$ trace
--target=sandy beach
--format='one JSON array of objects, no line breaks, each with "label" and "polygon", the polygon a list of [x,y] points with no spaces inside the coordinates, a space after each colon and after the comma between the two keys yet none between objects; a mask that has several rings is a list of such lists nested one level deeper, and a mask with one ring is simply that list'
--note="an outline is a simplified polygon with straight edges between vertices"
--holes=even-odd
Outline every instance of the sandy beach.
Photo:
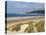
[{"label": "sandy beach", "polygon": [[9,24],[15,24],[22,23],[29,22],[33,20],[33,21],[42,20],[40,19],[44,20],[44,16],[27,16],[25,17],[8,17],[7,20],[7,24],[9,27]]},{"label": "sandy beach", "polygon": [[[44,20],[44,16],[34,16],[30,17],[32,16],[29,16],[25,17],[8,17],[7,20],[7,28],[11,27],[15,27],[13,26],[17,24],[22,24],[27,23],[33,21],[37,22],[41,20]],[[28,25],[23,25],[22,27],[25,27],[24,30],[27,26],[28,28]],[[22,29],[21,31],[17,31],[20,32],[24,32],[23,28]],[[35,30],[36,30],[36,29],[35,28]]]},{"label": "sandy beach", "polygon": [[35,18],[45,17],[43,16],[27,16],[23,17],[7,17],[7,21],[12,20],[18,20],[25,19],[32,18],[30,19]]}]

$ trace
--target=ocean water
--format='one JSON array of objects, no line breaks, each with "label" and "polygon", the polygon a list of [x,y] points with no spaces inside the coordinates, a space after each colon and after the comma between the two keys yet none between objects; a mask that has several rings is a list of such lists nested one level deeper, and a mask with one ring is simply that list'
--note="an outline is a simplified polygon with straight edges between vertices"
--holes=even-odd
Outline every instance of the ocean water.
[{"label": "ocean water", "polygon": [[32,13],[30,14],[5,14],[5,16],[10,17],[18,17],[29,16],[44,16],[44,14],[42,14]]}]

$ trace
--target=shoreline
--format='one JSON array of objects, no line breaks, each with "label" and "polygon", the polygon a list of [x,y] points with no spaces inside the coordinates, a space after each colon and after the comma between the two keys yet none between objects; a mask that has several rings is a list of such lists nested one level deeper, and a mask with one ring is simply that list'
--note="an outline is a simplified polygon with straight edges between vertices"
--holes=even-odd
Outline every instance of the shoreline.
[{"label": "shoreline", "polygon": [[38,17],[34,16],[30,17],[32,16],[27,17],[29,16],[25,17],[12,17],[7,20],[7,23],[14,23],[24,21],[31,20],[35,20],[44,19],[46,17],[42,16],[36,16]]},{"label": "shoreline", "polygon": [[31,18],[30,19],[36,18],[34,19],[43,17],[44,19],[44,16],[25,16],[23,17],[7,17],[7,21],[16,20],[20,20],[27,19]]},{"label": "shoreline", "polygon": [[[14,25],[17,25],[17,24],[25,24],[25,23],[28,23],[34,21],[36,23],[42,20],[44,21],[44,16],[38,16],[36,17],[36,16],[32,16],[33,17],[29,16],[28,18],[25,18],[23,19],[23,17],[20,17],[20,19],[19,19],[18,20],[16,19],[16,20],[9,20],[9,21],[7,21],[7,28],[11,27],[12,28]],[[15,17],[14,18],[15,18]],[[17,18],[17,17],[16,18]],[[19,17],[18,17],[19,18]],[[22,18],[22,19],[21,18]],[[20,19],[21,19],[21,20]],[[27,25],[26,25],[27,26]],[[7,32],[8,32],[8,31]]]}]

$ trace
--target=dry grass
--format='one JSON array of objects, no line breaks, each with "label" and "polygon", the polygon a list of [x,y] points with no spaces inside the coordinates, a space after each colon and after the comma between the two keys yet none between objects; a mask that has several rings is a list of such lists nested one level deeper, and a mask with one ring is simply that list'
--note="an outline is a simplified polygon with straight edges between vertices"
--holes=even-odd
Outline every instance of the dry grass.
[{"label": "dry grass", "polygon": [[[12,32],[15,31],[19,31],[21,28],[20,29],[21,25],[28,24],[30,25],[23,31],[25,32],[32,33],[30,32],[35,32],[34,29],[36,26],[37,28],[37,32],[44,32],[45,31],[44,24],[44,19],[43,21],[41,20],[37,22],[33,21],[31,21],[27,23],[22,23],[24,24],[20,23],[16,25],[14,25],[8,28],[8,30]],[[36,25],[33,24],[34,22],[35,24]],[[11,30],[11,28],[12,28],[12,29]]]}]

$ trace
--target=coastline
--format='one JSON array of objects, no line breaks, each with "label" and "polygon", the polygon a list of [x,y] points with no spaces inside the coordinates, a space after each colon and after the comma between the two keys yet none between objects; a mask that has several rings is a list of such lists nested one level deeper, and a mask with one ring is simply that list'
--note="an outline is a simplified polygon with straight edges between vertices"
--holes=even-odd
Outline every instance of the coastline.
[{"label": "coastline", "polygon": [[[34,16],[30,17],[32,16],[28,16],[26,17],[14,17],[15,19],[17,20],[8,20],[7,23],[7,30],[10,26],[12,29],[15,25],[19,24],[23,24],[28,23],[32,21],[36,21],[35,22],[34,24],[42,20],[44,21],[44,16]],[[21,32],[23,32],[23,28],[22,31],[18,31]],[[11,31],[6,31],[9,33]],[[17,18],[19,19],[16,19]],[[23,20],[23,18],[24,18],[24,19]],[[26,24],[26,26],[27,26],[27,25]],[[24,26],[24,28],[25,28],[25,27]],[[35,29],[34,28],[34,30],[35,30]],[[13,17],[12,17],[12,18],[13,18]]]},{"label": "coastline", "polygon": [[25,16],[23,17],[7,17],[7,21],[14,20],[22,20],[20,19],[24,20],[22,19],[27,19],[30,18],[31,19],[36,18],[34,19],[43,17],[44,19],[44,16]]},{"label": "coastline", "polygon": [[44,20],[44,16],[34,16],[30,17],[32,16],[29,16],[25,17],[8,17],[11,18],[15,18],[12,20],[8,20],[7,23],[7,27],[8,27],[15,24],[15,25],[21,23],[26,23],[31,21],[35,21]]}]

